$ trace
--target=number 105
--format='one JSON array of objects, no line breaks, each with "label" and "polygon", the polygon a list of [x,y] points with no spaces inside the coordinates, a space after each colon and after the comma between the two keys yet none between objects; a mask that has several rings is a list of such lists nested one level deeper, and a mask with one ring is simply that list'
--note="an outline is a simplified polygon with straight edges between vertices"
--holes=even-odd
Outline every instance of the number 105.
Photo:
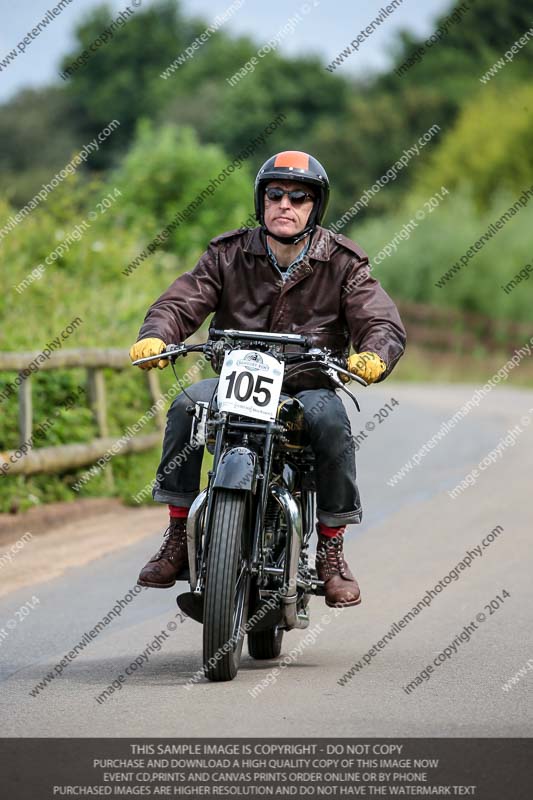
[{"label": "number 105", "polygon": [[242,403],[248,401],[253,393],[253,401],[257,406],[262,407],[267,406],[271,399],[271,392],[264,385],[274,383],[274,379],[258,374],[254,376],[250,371],[242,371],[238,372],[234,370],[227,376],[228,384],[226,399],[234,398]]}]

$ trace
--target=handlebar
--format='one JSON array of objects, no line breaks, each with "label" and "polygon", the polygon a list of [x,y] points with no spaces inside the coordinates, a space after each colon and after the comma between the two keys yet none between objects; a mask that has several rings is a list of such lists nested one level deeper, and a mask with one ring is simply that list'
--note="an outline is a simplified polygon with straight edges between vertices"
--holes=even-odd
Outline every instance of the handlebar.
[{"label": "handlebar", "polygon": [[[288,345],[309,347],[309,340],[304,336],[296,334],[270,333],[248,331],[211,329],[210,334],[213,338],[202,344],[191,345],[179,344],[169,344],[164,351],[158,354],[142,358],[131,363],[134,367],[142,364],[164,359],[168,359],[171,363],[179,357],[184,356],[191,352],[202,352],[208,356],[212,355],[217,343],[224,339],[234,342],[240,340],[260,342],[267,344]],[[332,359],[329,351],[318,348],[312,348],[303,353],[276,353],[276,358],[283,354],[283,360],[289,365],[301,364],[304,370],[318,367],[328,371],[333,370],[339,375],[343,375],[365,387],[369,385],[363,379],[349,371]]]}]

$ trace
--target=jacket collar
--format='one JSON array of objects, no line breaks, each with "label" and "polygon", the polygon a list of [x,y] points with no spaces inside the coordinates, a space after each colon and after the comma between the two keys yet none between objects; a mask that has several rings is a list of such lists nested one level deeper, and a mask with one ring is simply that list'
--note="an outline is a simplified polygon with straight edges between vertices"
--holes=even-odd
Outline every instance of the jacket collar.
[{"label": "jacket collar", "polygon": [[[330,257],[330,251],[331,235],[330,231],[318,225],[312,237],[312,238],[306,258],[321,261],[329,261]],[[250,230],[248,237],[243,247],[244,251],[256,255],[267,256],[266,244],[260,227],[257,227]]]}]

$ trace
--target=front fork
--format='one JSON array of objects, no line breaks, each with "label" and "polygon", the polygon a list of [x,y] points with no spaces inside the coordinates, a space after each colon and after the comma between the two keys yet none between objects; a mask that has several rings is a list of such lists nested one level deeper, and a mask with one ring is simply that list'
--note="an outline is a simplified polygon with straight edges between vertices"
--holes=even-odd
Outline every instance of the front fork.
[{"label": "front fork", "polygon": [[[213,489],[217,487],[232,488],[255,492],[256,486],[261,486],[256,506],[255,523],[252,540],[251,565],[257,571],[256,565],[262,565],[264,561],[263,538],[265,512],[270,495],[277,502],[284,517],[286,526],[286,540],[283,571],[283,585],[279,592],[282,614],[281,625],[287,630],[307,627],[309,620],[305,612],[298,613],[298,571],[302,547],[309,541],[314,518],[314,493],[309,491],[302,492],[302,509],[287,487],[269,483],[271,472],[274,442],[278,427],[276,423],[268,423],[263,450],[263,474],[258,474],[257,467],[246,486],[239,477],[239,469],[232,469],[236,459],[247,455],[256,467],[255,452],[239,446],[222,452],[226,423],[225,419],[220,422],[217,432],[213,470],[210,474],[209,486],[198,495],[190,508],[187,524],[187,539],[191,590],[197,595],[203,595],[205,575],[205,556],[207,552],[211,512],[213,504]],[[204,538],[202,547],[202,531]]]},{"label": "front fork", "polygon": [[[260,477],[257,455],[251,448],[244,446],[225,447],[228,424],[227,414],[221,413],[215,423],[216,434],[213,463],[213,468],[209,473],[208,487],[199,494],[190,507],[187,524],[187,541],[191,590],[197,595],[202,595],[205,588],[206,558],[209,547],[209,541],[214,503],[214,490],[218,488],[231,489],[254,494]],[[252,552],[250,563],[255,564],[256,538],[254,535]],[[248,440],[246,435],[242,444]]]}]

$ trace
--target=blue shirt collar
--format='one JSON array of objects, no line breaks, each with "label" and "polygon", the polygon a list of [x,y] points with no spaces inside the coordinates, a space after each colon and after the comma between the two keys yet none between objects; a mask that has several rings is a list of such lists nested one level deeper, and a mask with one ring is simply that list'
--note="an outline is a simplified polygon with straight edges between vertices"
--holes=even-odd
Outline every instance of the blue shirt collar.
[{"label": "blue shirt collar", "polygon": [[273,264],[280,272],[284,280],[286,280],[292,272],[295,267],[304,259],[309,249],[311,241],[311,237],[309,237],[308,241],[300,253],[287,268],[283,269],[280,267],[275,256],[266,239],[266,245],[268,256]]}]

